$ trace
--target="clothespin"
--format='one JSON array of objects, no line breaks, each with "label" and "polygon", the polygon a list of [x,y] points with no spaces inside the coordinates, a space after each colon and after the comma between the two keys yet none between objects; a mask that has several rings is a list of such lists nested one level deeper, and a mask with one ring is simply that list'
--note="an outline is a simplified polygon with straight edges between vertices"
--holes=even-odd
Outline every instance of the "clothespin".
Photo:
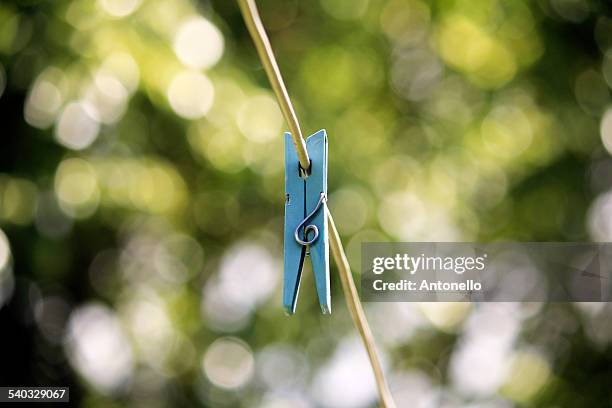
[{"label": "clothespin", "polygon": [[301,168],[290,133],[285,133],[285,188],[286,192],[284,250],[284,284],[283,303],[287,314],[295,313],[296,304],[305,257],[310,255],[320,305],[323,314],[331,314],[331,306],[329,263],[329,243],[328,239],[326,202],[327,198],[327,138],[325,130],[321,130],[307,138],[306,146],[310,160],[310,168],[305,170]]}]

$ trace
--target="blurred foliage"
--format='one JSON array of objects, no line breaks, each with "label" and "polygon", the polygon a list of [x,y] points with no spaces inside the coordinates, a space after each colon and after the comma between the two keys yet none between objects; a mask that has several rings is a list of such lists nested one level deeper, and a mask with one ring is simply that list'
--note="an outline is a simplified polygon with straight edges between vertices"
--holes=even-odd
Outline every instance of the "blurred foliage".
[{"label": "blurred foliage", "polygon": [[[0,315],[3,385],[70,385],[73,404],[86,407],[142,406],[359,407],[375,406],[376,394],[368,365],[343,303],[339,282],[333,277],[334,315],[320,316],[309,271],[305,275],[296,317],[282,317],[280,303],[283,197],[282,119],[236,5],[233,1],[143,0],[5,0],[0,3],[0,105],[2,145],[0,151]],[[612,109],[612,7],[605,1],[571,0],[319,0],[262,0],[257,2],[306,134],[326,127],[330,138],[329,201],[355,272],[360,270],[360,244],[365,241],[563,241],[612,241]],[[612,328],[607,304],[456,304],[367,304],[367,312],[388,367],[391,386],[400,407],[602,407],[611,405]]]}]

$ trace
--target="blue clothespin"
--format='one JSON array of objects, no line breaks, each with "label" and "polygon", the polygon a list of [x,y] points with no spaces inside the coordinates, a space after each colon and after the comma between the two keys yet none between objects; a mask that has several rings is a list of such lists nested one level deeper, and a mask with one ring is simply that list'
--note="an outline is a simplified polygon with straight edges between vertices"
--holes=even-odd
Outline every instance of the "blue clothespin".
[{"label": "blue clothespin", "polygon": [[306,146],[311,163],[308,176],[304,178],[290,133],[285,133],[285,188],[286,192],[285,215],[284,260],[284,284],[283,303],[287,314],[294,314],[299,290],[300,280],[305,258],[310,254],[320,306],[323,314],[331,314],[331,306],[329,263],[329,245],[327,229],[327,214],[326,210],[327,188],[327,138],[325,130],[321,130],[307,138]]}]

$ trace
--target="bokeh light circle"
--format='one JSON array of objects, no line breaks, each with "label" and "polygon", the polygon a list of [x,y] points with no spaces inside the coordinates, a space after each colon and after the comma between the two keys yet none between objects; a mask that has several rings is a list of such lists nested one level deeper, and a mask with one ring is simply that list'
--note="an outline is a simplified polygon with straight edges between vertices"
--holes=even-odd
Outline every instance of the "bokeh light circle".
[{"label": "bokeh light circle", "polygon": [[201,17],[194,17],[183,22],[179,28],[174,39],[174,51],[181,62],[187,66],[193,68],[207,68],[216,64],[222,56],[224,48],[224,42],[223,37],[218,28],[206,19]]},{"label": "bokeh light circle", "polygon": [[180,116],[186,119],[197,119],[205,115],[209,111],[212,106],[214,98],[214,88],[212,82],[203,74],[193,71],[183,71],[176,75],[172,80],[167,91],[168,100],[173,110]]},{"label": "bokeh light circle", "polygon": [[213,384],[221,388],[228,389],[237,389],[247,384],[252,378],[254,371],[254,361],[253,354],[250,348],[246,343],[239,339],[234,337],[223,337],[212,343],[206,351],[202,363],[202,367],[205,375]]},{"label": "bokeh light circle", "polygon": [[64,146],[74,150],[82,150],[88,147],[94,142],[98,135],[99,131],[99,124],[98,120],[94,114],[95,110],[85,102],[72,102],[65,107],[61,114],[57,123],[55,135],[58,142]]}]

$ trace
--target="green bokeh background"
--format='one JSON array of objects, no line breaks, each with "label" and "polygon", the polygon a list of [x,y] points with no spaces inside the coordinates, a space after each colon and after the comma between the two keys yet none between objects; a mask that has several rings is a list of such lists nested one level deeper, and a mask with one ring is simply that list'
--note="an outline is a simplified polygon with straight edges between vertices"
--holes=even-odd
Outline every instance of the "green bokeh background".
[{"label": "green bokeh background", "polygon": [[[377,405],[372,376],[345,306],[335,269],[332,273],[333,315],[321,317],[310,272],[305,273],[296,317],[284,317],[281,306],[284,123],[235,2],[173,0],[4,0],[0,5],[0,363],[1,385],[70,385],[72,404],[85,407],[160,406],[253,407],[367,407]],[[612,102],[612,7],[605,1],[569,0],[507,1],[481,0],[264,0],[257,2],[303,128],[308,135],[324,127],[329,135],[329,202],[355,274],[360,270],[360,244],[365,241],[610,241],[612,237]],[[399,407],[610,407],[612,329],[608,304],[455,304],[365,304]]]}]

